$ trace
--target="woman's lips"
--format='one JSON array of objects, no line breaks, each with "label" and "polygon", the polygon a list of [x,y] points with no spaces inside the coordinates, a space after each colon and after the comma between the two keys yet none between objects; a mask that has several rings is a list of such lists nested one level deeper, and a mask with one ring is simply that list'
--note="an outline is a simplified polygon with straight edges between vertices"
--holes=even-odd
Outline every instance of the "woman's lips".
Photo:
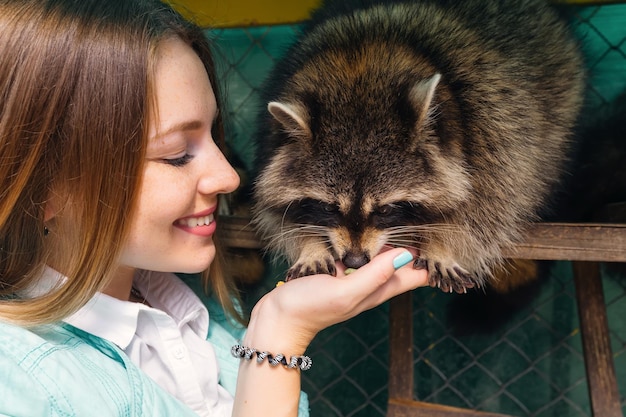
[{"label": "woman's lips", "polygon": [[177,220],[174,224],[181,226],[189,227],[193,228],[193,227],[209,225],[214,222],[214,214],[208,214],[210,215],[195,217],[190,217]]},{"label": "woman's lips", "polygon": [[210,236],[215,232],[216,226],[214,213],[215,209],[213,208],[191,216],[179,219],[174,222],[174,226],[189,233],[200,236]]}]

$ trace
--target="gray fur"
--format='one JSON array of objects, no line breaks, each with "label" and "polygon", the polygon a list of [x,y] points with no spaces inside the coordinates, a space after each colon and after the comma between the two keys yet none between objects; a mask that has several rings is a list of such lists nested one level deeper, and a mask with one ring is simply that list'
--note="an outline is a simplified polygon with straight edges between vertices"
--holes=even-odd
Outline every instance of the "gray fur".
[{"label": "gray fur", "polygon": [[357,268],[377,253],[384,244],[417,247],[421,253],[414,266],[429,268],[430,284],[457,293],[482,284],[501,261],[500,248],[517,240],[526,223],[535,221],[552,188],[558,183],[568,153],[571,133],[581,106],[584,81],[581,56],[563,21],[542,0],[386,1],[328,2],[315,14],[299,40],[271,74],[264,97],[270,110],[260,118],[259,175],[255,187],[255,222],[271,249],[285,256],[292,263],[289,279],[314,273],[335,273],[335,259]]}]

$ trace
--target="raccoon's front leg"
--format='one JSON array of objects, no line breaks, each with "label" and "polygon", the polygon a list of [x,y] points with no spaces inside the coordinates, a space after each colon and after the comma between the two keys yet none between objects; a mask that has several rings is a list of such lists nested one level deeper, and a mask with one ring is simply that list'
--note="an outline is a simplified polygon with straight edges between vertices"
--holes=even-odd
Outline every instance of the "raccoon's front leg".
[{"label": "raccoon's front leg", "polygon": [[460,267],[456,262],[448,262],[418,257],[413,264],[416,269],[427,269],[429,274],[429,285],[432,287],[437,287],[446,292],[466,293],[468,288],[472,288],[479,285],[469,272]]},{"label": "raccoon's front leg", "polygon": [[317,238],[305,238],[299,246],[301,249],[297,259],[287,272],[286,281],[309,275],[324,274],[336,275],[336,269],[334,257],[327,245]]}]

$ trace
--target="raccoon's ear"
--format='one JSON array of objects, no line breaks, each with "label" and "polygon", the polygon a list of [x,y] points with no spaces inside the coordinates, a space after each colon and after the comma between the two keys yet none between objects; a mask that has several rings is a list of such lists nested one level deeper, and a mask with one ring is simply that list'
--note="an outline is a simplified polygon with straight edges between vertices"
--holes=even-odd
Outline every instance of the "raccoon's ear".
[{"label": "raccoon's ear", "polygon": [[302,106],[295,104],[291,104],[276,102],[270,102],[267,108],[270,113],[283,127],[288,134],[292,136],[302,137],[309,140],[312,136],[310,128],[307,122],[308,118],[308,115],[306,111]]},{"label": "raccoon's ear", "polygon": [[437,73],[427,79],[421,80],[414,85],[409,93],[409,99],[417,111],[418,117],[418,124],[421,125],[426,119],[428,117],[434,95],[435,90],[441,78],[441,74]]}]

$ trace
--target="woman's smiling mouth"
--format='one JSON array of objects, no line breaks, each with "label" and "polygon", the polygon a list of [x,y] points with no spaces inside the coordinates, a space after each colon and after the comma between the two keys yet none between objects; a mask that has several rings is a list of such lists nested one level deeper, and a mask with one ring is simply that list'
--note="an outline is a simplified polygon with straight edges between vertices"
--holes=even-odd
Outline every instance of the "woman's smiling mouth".
[{"label": "woman's smiling mouth", "polygon": [[186,232],[196,235],[205,237],[210,236],[215,232],[216,227],[215,216],[214,214],[215,208],[212,208],[203,212],[187,217],[179,219],[174,222],[174,226]]},{"label": "woman's smiling mouth", "polygon": [[177,220],[175,223],[176,225],[181,226],[192,227],[190,228],[201,226],[206,226],[214,222],[214,217],[213,213],[208,215],[199,217],[191,217]]}]

